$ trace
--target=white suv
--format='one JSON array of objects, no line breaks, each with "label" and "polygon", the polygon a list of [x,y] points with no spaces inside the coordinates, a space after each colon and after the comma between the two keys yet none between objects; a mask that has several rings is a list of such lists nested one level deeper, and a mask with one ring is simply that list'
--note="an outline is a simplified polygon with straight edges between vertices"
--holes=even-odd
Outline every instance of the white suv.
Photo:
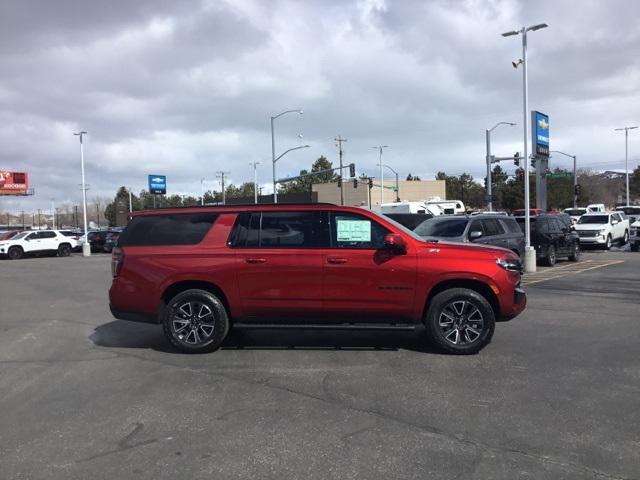
[{"label": "white suv", "polygon": [[595,212],[582,215],[575,226],[575,230],[578,234],[581,245],[597,245],[609,249],[613,242],[618,242],[622,245],[626,244],[629,239],[629,220],[623,217],[617,212]]},{"label": "white suv", "polygon": [[638,220],[630,226],[630,247],[632,251],[637,252],[640,247],[640,238],[639,234],[640,226],[640,220]]},{"label": "white suv", "polygon": [[40,231],[26,231],[20,233],[8,240],[0,241],[0,256],[5,256],[13,260],[18,259],[27,254],[34,254],[51,253],[60,256],[69,256],[72,250],[72,241],[58,230],[42,230]]}]

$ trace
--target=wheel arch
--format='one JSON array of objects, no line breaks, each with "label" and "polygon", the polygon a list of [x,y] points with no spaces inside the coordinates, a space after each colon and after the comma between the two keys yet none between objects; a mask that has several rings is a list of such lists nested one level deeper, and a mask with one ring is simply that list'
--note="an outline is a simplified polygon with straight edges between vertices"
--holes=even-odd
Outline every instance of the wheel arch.
[{"label": "wheel arch", "polygon": [[496,319],[500,319],[500,307],[498,298],[489,285],[483,281],[471,279],[449,279],[436,284],[430,291],[424,306],[422,317],[424,319],[433,298],[441,292],[454,288],[464,288],[472,290],[483,296],[488,301],[492,308]]},{"label": "wheel arch", "polygon": [[211,282],[200,280],[182,280],[171,284],[165,288],[161,296],[161,311],[165,308],[170,300],[181,292],[192,289],[198,289],[210,292],[218,297],[226,309],[230,321],[231,319],[231,311],[229,302],[225,293],[219,286]]}]

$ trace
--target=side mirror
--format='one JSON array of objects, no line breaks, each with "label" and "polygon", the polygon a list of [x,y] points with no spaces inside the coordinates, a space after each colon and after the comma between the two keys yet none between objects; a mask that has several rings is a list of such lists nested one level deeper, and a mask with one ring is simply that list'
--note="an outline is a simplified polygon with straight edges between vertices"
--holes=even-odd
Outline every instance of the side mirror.
[{"label": "side mirror", "polygon": [[399,234],[392,233],[386,235],[384,242],[385,249],[389,250],[395,253],[402,254],[406,253],[407,249],[407,244],[404,238]]},{"label": "side mirror", "polygon": [[615,225],[619,223],[619,221],[617,220],[611,220],[611,225]]},{"label": "side mirror", "polygon": [[483,236],[483,232],[481,231],[477,231],[477,230],[475,231],[471,231],[469,234],[469,239],[470,241],[474,241],[482,237]]}]

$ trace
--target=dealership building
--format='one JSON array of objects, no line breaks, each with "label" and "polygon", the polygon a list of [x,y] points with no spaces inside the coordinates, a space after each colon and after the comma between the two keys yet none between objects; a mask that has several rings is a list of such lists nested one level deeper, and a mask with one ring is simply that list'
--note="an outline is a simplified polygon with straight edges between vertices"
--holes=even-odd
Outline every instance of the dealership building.
[{"label": "dealership building", "polygon": [[[446,198],[445,180],[398,181],[398,195],[396,195],[396,183],[394,179],[384,180],[383,203],[394,203],[398,198],[402,201],[418,201],[427,200],[437,197],[442,199]],[[367,180],[358,180],[357,188],[352,180],[344,181],[344,204],[350,206],[369,206],[369,198],[373,206],[380,204],[380,180],[373,179],[373,188],[369,189]],[[340,204],[340,188],[337,182],[321,183],[312,185],[313,196],[316,201]]]}]

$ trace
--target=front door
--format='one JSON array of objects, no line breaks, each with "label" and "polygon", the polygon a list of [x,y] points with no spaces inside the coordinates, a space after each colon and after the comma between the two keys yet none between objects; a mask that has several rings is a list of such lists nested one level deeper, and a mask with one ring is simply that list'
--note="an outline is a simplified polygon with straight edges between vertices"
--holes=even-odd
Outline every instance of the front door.
[{"label": "front door", "polygon": [[389,231],[383,226],[366,216],[353,213],[329,212],[331,243],[324,255],[324,279],[323,286],[325,315],[336,321],[359,322],[401,322],[411,318],[414,306],[417,265],[416,253],[411,245],[406,254],[396,254],[384,248],[384,238]]},{"label": "front door", "polygon": [[271,321],[309,320],[322,315],[322,278],[323,256],[321,248],[328,243],[327,223],[322,221],[322,213],[318,211],[273,211],[243,213],[239,215],[232,236],[231,247],[236,249],[238,264],[237,282],[242,309],[242,317],[250,321],[264,319]]}]

